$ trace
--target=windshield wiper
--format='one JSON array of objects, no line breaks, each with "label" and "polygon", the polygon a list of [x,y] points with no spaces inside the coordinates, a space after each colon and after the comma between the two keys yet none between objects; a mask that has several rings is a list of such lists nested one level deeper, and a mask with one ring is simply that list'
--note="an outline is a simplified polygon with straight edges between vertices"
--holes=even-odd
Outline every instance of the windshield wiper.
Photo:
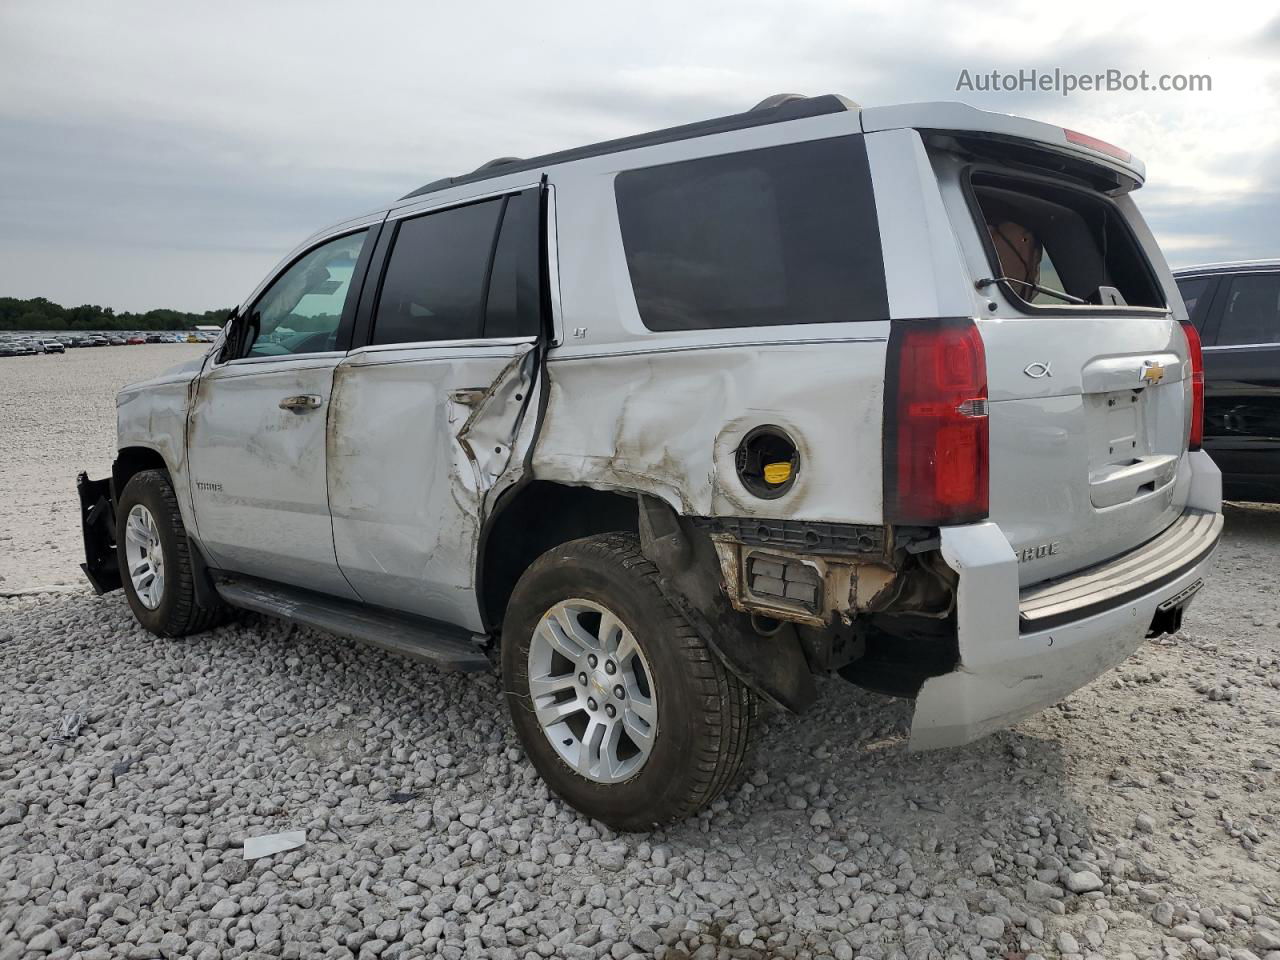
[{"label": "windshield wiper", "polygon": [[1078,305],[1088,305],[1088,301],[1048,287],[1009,277],[1002,276],[979,280],[975,285],[979,290],[996,283],[1002,282],[1016,284],[1038,292],[1044,293],[1070,303]]}]

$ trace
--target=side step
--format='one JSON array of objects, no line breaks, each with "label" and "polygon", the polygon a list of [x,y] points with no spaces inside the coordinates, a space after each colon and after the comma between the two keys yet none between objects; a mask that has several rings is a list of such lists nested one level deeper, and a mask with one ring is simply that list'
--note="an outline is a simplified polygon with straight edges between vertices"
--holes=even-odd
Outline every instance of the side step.
[{"label": "side step", "polygon": [[218,594],[232,606],[315,628],[329,633],[378,646],[392,652],[435,664],[442,670],[474,672],[490,670],[492,665],[482,650],[472,642],[466,631],[423,618],[365,606],[292,587],[258,579],[237,577],[216,583]]}]

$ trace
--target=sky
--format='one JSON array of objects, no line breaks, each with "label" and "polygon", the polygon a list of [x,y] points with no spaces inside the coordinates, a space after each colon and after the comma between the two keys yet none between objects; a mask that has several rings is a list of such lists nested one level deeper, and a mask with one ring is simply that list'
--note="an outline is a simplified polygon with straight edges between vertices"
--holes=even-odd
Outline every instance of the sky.
[{"label": "sky", "polygon": [[[465,172],[496,156],[531,155],[743,110],[773,92],[841,93],[865,106],[952,99],[1070,127],[1128,148],[1146,162],[1148,181],[1135,197],[1172,264],[1280,256],[1280,14],[1273,3],[1140,3],[1111,0],[871,3],[864,0],[610,3],[563,0],[553,4],[388,2],[239,2],[0,0],[0,296],[44,296],[63,305],[95,303],[120,309],[217,309],[241,301],[284,254],[318,227],[378,208],[435,177]],[[1199,92],[984,92],[956,89],[962,73],[1053,71],[1210,75],[1212,90]]]}]

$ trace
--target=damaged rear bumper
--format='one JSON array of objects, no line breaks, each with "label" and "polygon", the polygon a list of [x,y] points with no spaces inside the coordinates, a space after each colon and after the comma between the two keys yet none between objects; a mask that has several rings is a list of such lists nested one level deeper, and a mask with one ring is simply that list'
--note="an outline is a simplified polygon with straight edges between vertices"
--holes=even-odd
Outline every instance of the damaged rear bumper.
[{"label": "damaged rear bumper", "polygon": [[991,522],[941,530],[943,559],[959,575],[957,617],[960,664],[954,672],[927,679],[917,695],[910,747],[921,750],[957,746],[1006,727],[1058,701],[1129,657],[1152,631],[1175,629],[1181,613],[1207,574],[1222,529],[1220,475],[1206,455],[1191,454],[1195,479],[1186,513],[1166,534],[1111,563],[1098,566],[1050,589],[1019,590],[1016,557],[999,527]]},{"label": "damaged rear bumper", "polygon": [[111,478],[91,481],[85,472],[78,474],[77,481],[85,558],[81,568],[98,595],[121,588],[121,579],[116,548],[115,507]]}]

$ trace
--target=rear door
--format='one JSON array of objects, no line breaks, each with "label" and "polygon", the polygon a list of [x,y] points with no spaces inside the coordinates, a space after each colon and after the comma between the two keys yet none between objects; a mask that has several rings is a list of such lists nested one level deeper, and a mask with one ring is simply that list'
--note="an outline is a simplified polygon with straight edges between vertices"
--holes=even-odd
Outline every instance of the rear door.
[{"label": "rear door", "polygon": [[[368,330],[336,372],[329,428],[328,482],[335,546],[342,572],[366,602],[483,630],[475,595],[476,552],[481,528],[499,493],[520,476],[537,409],[542,308],[542,196],[538,186],[461,205],[399,214],[387,223],[361,312]],[[374,269],[382,273],[379,284],[371,282]]]},{"label": "rear door", "polygon": [[935,151],[931,157],[978,301],[975,306],[987,358],[990,442],[990,518],[999,525],[1018,555],[1020,582],[1028,584],[1065,574],[1132,549],[1158,534],[1184,510],[1190,479],[1186,455],[1190,405],[1188,347],[1177,316],[1183,310],[1155,243],[1129,197],[1106,196],[1085,179],[1037,172],[1025,161],[1035,154],[1023,150],[1017,167],[1002,164],[991,153],[979,159],[961,152]]},{"label": "rear door", "polygon": [[1206,375],[1205,447],[1224,473],[1225,495],[1238,499],[1280,500],[1280,269],[1252,271],[1221,276],[1212,309],[1204,348]]}]

